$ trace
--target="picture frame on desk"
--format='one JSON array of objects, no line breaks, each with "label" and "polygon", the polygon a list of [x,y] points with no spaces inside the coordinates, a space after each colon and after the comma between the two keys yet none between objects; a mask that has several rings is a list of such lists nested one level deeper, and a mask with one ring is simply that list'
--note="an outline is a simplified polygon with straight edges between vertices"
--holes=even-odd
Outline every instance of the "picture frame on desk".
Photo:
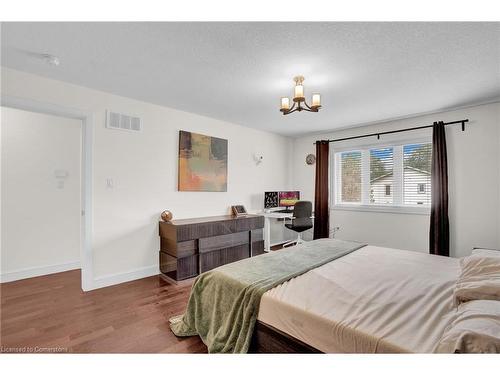
[{"label": "picture frame on desk", "polygon": [[231,206],[232,214],[237,217],[244,216],[248,214],[244,206],[242,205],[233,205],[235,206]]}]

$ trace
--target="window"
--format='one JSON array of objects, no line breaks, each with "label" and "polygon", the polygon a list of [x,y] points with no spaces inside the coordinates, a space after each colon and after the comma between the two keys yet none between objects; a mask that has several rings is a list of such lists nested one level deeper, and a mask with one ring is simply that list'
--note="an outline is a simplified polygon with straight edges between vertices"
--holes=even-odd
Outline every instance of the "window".
[{"label": "window", "polygon": [[404,169],[403,173],[404,183],[404,205],[431,205],[431,199],[430,191],[431,181],[431,155],[432,147],[430,143],[425,144],[409,144],[403,146],[403,165]]},{"label": "window", "polygon": [[341,189],[341,202],[346,203],[361,203],[361,156],[362,156],[361,152],[353,151],[340,154],[341,166],[341,178],[342,182]]},{"label": "window", "polygon": [[390,196],[391,194],[391,185],[385,185],[385,194],[386,196]]},{"label": "window", "polygon": [[417,142],[408,144],[390,145],[381,147],[353,149],[334,153],[334,197],[336,205],[350,207],[390,206],[395,207],[429,207],[431,202],[431,181],[430,174],[432,145],[428,142]]},{"label": "window", "polygon": [[384,148],[382,149],[373,149],[369,150],[370,158],[370,203],[375,204],[392,204],[393,200],[390,192],[393,181],[393,148]]}]

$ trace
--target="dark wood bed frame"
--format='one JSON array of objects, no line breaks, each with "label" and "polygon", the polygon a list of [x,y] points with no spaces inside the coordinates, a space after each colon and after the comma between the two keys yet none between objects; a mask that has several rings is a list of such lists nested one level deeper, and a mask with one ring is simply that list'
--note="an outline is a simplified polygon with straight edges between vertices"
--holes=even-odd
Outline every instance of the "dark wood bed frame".
[{"label": "dark wood bed frame", "polygon": [[252,340],[249,351],[249,353],[318,353],[322,353],[321,351],[273,327],[257,320],[254,330]]}]

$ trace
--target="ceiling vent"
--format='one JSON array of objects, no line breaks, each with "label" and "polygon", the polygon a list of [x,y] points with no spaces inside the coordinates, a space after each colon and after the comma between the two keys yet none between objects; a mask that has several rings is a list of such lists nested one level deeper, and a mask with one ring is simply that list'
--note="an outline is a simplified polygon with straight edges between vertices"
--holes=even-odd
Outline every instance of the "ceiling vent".
[{"label": "ceiling vent", "polygon": [[141,131],[142,127],[141,118],[131,115],[127,115],[107,110],[106,127],[110,129],[124,130],[131,131]]}]

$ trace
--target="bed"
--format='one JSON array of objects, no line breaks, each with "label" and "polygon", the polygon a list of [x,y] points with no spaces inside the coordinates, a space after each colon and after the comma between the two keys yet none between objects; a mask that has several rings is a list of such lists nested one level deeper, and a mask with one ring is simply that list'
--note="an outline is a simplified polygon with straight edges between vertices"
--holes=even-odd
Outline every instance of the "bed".
[{"label": "bed", "polygon": [[[433,353],[439,341],[456,316],[456,307],[453,303],[454,288],[460,273],[459,259],[334,240],[320,240],[224,266],[202,277],[195,282],[186,315],[172,319],[171,326],[174,333],[180,336],[199,334],[211,352],[245,352],[268,353],[282,352],[319,353]],[[302,256],[302,261],[295,260]]]},{"label": "bed", "polygon": [[[457,259],[430,255],[409,251],[371,246],[366,246],[360,249],[288,281],[266,292],[261,299],[258,320],[265,325],[257,325],[257,330],[267,330],[269,337],[274,338],[273,333],[283,333],[318,351],[328,353],[349,353],[358,352],[367,353],[402,352],[427,353],[432,351],[453,317],[452,294],[460,268]],[[268,338],[253,346],[252,351],[266,351]],[[285,345],[277,350],[288,351]]]}]

